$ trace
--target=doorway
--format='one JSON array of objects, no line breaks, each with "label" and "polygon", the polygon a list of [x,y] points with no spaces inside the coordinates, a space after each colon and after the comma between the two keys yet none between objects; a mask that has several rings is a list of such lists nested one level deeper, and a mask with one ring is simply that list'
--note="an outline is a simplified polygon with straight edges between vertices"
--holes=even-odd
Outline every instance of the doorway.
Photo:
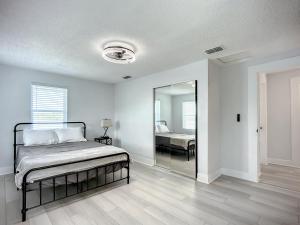
[{"label": "doorway", "polygon": [[184,82],[156,88],[154,90],[154,123],[155,161],[155,165],[163,168],[189,177],[196,178],[197,170],[197,91],[197,81],[187,81],[189,82]]},{"label": "doorway", "polygon": [[260,173],[259,182],[268,184],[296,191],[300,191],[300,118],[300,69],[294,69],[292,70],[260,74],[258,78],[259,98],[259,125],[258,134],[259,151],[258,158]]}]

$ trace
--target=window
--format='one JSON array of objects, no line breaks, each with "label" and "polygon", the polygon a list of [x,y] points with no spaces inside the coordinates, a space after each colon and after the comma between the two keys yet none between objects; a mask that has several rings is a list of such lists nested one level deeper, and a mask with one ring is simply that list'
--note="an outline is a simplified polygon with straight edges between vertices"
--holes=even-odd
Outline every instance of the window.
[{"label": "window", "polygon": [[155,100],[155,121],[160,121],[160,111],[161,113],[160,104],[160,100]]},{"label": "window", "polygon": [[187,102],[183,102],[182,105],[182,114],[183,128],[186,129],[195,129],[196,115],[195,102],[193,101],[189,101]]},{"label": "window", "polygon": [[[40,85],[31,85],[31,115],[33,123],[49,123],[62,122],[67,121],[67,89],[63,88],[46,86]],[[63,127],[63,124],[50,125],[34,125],[33,128],[35,129],[56,128]]]}]

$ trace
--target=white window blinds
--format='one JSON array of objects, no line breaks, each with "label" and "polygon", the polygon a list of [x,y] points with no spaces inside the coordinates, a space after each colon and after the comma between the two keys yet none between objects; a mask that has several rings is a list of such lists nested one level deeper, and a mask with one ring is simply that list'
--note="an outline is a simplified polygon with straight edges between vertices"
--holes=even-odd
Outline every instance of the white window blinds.
[{"label": "white window blinds", "polygon": [[[40,85],[31,85],[31,114],[33,123],[51,123],[62,122],[67,121],[67,89],[63,88],[46,86]],[[62,124],[58,124],[54,125],[34,125],[33,127],[37,129],[40,128],[53,128],[62,127]]]},{"label": "white window blinds", "polygon": [[188,102],[183,102],[182,105],[182,114],[183,128],[186,129],[195,129],[196,118],[196,114],[195,103],[194,101],[190,101]]}]

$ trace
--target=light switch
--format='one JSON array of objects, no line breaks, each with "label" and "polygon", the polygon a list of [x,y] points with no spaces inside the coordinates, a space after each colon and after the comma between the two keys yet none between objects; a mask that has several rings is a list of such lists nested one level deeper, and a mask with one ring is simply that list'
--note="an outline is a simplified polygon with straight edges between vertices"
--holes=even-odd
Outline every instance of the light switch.
[{"label": "light switch", "polygon": [[241,118],[240,114],[237,114],[237,122],[240,122]]}]

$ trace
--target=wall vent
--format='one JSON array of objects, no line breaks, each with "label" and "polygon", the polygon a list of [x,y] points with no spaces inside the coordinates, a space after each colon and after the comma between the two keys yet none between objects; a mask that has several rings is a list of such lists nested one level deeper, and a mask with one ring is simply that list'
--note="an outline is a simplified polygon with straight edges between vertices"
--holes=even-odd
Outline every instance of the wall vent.
[{"label": "wall vent", "polygon": [[133,77],[130,76],[124,76],[123,79],[129,79]]},{"label": "wall vent", "polygon": [[224,48],[220,46],[217,46],[219,47],[215,47],[210,49],[205,50],[206,55],[207,54],[211,54],[219,52],[224,50]]}]

